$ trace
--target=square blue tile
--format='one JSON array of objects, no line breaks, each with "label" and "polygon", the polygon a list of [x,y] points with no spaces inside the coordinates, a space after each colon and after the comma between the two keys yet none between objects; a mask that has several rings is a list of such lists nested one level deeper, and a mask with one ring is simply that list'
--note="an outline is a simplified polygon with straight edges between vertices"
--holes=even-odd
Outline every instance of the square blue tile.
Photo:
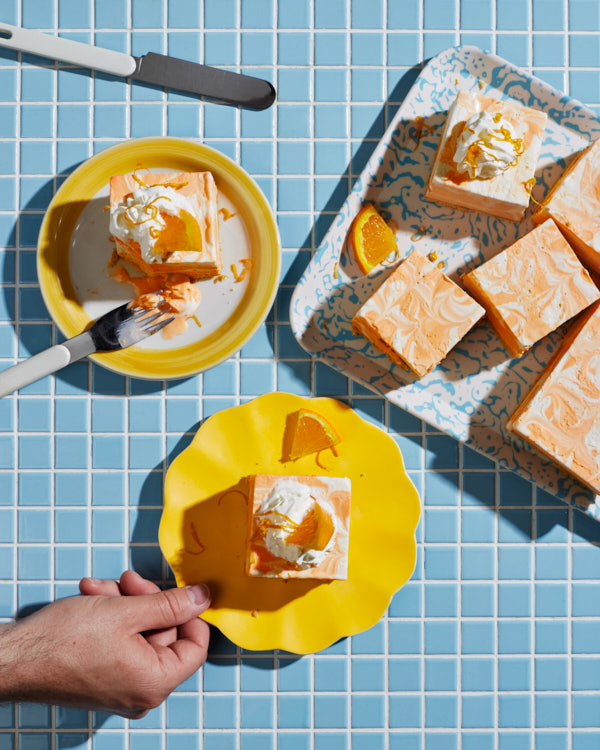
[{"label": "square blue tile", "polygon": [[[277,698],[277,706],[278,728],[306,728],[310,726],[310,717],[311,713],[310,702],[310,697],[307,695],[279,695]],[[315,697],[315,704],[319,700]]]},{"label": "square blue tile", "polygon": [[478,728],[490,728],[494,727],[494,704],[492,696],[482,695],[464,695],[462,698],[462,726],[469,729]]},{"label": "square blue tile", "polygon": [[498,652],[502,654],[521,654],[530,652],[531,648],[531,623],[527,621],[510,621],[498,622]]},{"label": "square blue tile", "polygon": [[[495,685],[495,670],[494,661],[491,659],[464,657],[461,661],[461,688],[463,692],[490,692],[494,691]],[[465,706],[463,698],[463,726],[467,726],[464,722],[465,717],[464,712]]]},{"label": "square blue tile", "polygon": [[419,696],[389,696],[389,706],[390,726],[393,728],[416,728],[422,726],[422,698]]},{"label": "square blue tile", "polygon": [[568,688],[568,681],[569,663],[566,657],[553,657],[539,656],[535,658],[535,688],[537,692],[546,691],[566,691]]},{"label": "square blue tile", "polygon": [[384,696],[373,696],[353,694],[351,698],[351,709],[352,713],[351,724],[352,728],[377,728],[385,726],[385,700]]},{"label": "square blue tile", "polygon": [[461,648],[463,654],[481,654],[485,655],[493,653],[495,648],[495,631],[493,623],[484,621],[478,622],[465,621],[461,623]]},{"label": "square blue tile", "polygon": [[88,540],[88,514],[86,510],[80,509],[57,509],[54,513],[54,541],[60,543],[86,543]]},{"label": "square blue tile", "polygon": [[[289,692],[296,691],[309,691],[311,687],[310,665],[307,659],[297,659],[295,660],[281,659],[279,663],[279,667],[277,675],[277,686],[279,691]],[[319,661],[315,661],[315,672],[316,672]]]},{"label": "square blue tile", "polygon": [[347,47],[345,34],[334,32],[322,32],[316,31],[314,37],[314,55],[315,63],[318,67],[325,65],[345,65],[347,62]]}]

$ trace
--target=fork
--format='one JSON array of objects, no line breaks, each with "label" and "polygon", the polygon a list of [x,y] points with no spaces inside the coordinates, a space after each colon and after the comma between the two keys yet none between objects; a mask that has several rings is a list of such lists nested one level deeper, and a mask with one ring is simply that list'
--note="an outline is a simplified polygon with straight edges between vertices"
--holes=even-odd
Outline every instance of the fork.
[{"label": "fork", "polygon": [[117,351],[137,343],[160,330],[174,320],[175,316],[168,313],[163,298],[152,308],[141,308],[130,302],[112,310],[102,316],[86,331],[60,344],[55,345],[0,373],[0,398],[14,391],[62,368],[71,363],[96,352]]}]

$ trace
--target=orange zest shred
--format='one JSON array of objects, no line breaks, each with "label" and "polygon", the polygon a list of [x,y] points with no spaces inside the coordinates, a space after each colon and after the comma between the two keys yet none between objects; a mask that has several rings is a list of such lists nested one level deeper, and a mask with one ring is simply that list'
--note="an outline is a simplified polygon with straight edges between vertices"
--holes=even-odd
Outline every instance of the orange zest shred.
[{"label": "orange zest shred", "polygon": [[103,211],[105,212],[109,210],[110,210],[110,204],[108,204],[103,207]]},{"label": "orange zest shred", "polygon": [[323,451],[322,450],[317,452],[315,457],[315,461],[318,467],[325,471],[327,471],[327,467],[323,464],[321,462],[320,458],[321,454]]},{"label": "orange zest shred", "polygon": [[146,187],[145,188],[149,187],[146,183],[145,184],[137,174],[138,168],[136,168],[132,174],[132,179],[136,182],[142,187]]},{"label": "orange zest shred", "polygon": [[421,139],[426,135],[432,134],[434,130],[434,126],[430,125],[426,125],[423,117],[419,115],[415,117],[415,132],[412,137],[415,141],[415,146],[413,150],[416,151],[419,146]]},{"label": "orange zest shred", "polygon": [[217,505],[220,505],[222,500],[226,497],[230,495],[236,494],[240,495],[243,499],[246,504],[248,501],[248,495],[240,490],[232,489],[220,495],[217,501]]},{"label": "orange zest shred", "polygon": [[525,191],[526,191],[530,198],[536,205],[541,206],[542,204],[534,198],[532,192],[534,187],[536,183],[536,179],[537,178],[533,177],[528,180],[522,183],[524,187]]},{"label": "orange zest shred", "polygon": [[289,446],[287,452],[290,460],[294,460],[332,447],[342,440],[332,425],[321,415],[311,410],[305,409],[300,409],[290,415],[289,426],[290,433],[286,437],[286,442]]},{"label": "orange zest shred", "polygon": [[237,213],[232,213],[225,207],[223,207],[218,210],[218,214],[222,217],[224,222],[229,220],[237,215]]},{"label": "orange zest shred", "polygon": [[338,280],[339,278],[338,262],[336,261],[334,265],[333,272],[333,276],[335,280]]},{"label": "orange zest shred", "polygon": [[177,190],[180,189],[189,184],[188,182],[183,182],[179,183],[175,182],[166,182],[164,183],[154,183],[153,187],[159,186],[163,187],[170,188]]},{"label": "orange zest shred", "polygon": [[235,283],[239,283],[243,281],[246,277],[253,265],[253,261],[250,259],[243,259],[239,262],[242,264],[243,268],[242,272],[238,273],[235,263],[232,263],[230,267],[234,278]]},{"label": "orange zest shred", "polygon": [[258,614],[259,610],[257,609],[253,609],[251,612],[251,616],[254,618],[258,617]]},{"label": "orange zest shred", "polygon": [[185,547],[185,551],[189,554],[194,555],[198,555],[203,553],[206,549],[204,544],[199,539],[193,522],[190,522],[188,527],[191,536],[193,540],[198,546],[198,551],[193,551],[186,548]]},{"label": "orange zest shred", "polygon": [[441,270],[441,271],[445,270],[445,269],[447,265],[445,261],[441,261],[437,264],[437,268]]},{"label": "orange zest shred", "polygon": [[227,276],[224,274],[219,274],[213,278],[213,283],[215,283],[215,284],[223,281],[227,279]]},{"label": "orange zest shred", "polygon": [[414,233],[412,234],[410,239],[414,242],[419,241],[425,237],[427,233],[426,227],[422,225],[419,225]]},{"label": "orange zest shred", "polygon": [[431,262],[435,262],[438,258],[437,252],[434,250],[432,250],[427,256],[429,261]]},{"label": "orange zest shred", "polygon": [[202,324],[199,320],[196,315],[192,315],[191,317],[198,327],[199,328],[203,327],[202,326]]}]

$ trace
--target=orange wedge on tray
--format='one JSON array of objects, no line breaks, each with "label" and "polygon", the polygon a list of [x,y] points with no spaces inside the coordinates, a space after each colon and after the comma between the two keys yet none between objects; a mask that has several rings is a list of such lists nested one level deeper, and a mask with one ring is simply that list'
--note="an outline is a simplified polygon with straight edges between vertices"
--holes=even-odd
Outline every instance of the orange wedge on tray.
[{"label": "orange wedge on tray", "polygon": [[365,204],[355,218],[350,231],[350,240],[356,260],[363,273],[368,274],[372,269],[383,261],[392,253],[397,252],[397,246],[395,234],[372,204]]}]

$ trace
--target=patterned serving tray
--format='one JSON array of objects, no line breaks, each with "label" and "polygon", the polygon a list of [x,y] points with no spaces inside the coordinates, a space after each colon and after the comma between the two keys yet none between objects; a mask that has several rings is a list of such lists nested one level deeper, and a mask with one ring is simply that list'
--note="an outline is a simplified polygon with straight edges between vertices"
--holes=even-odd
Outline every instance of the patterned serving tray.
[{"label": "patterned serving tray", "polygon": [[533,204],[519,224],[476,213],[470,213],[424,201],[423,194],[448,109],[459,90],[473,90],[501,98],[509,98],[546,112],[549,117],[532,195],[539,201],[563,171],[571,156],[600,135],[600,120],[589,109],[504,60],[473,47],[457,47],[442,52],[424,67],[368,162],[293,293],[290,316],[293,332],[302,347],[328,364],[430,424],[525,477],[556,496],[600,519],[600,506],[594,494],[520,440],[510,436],[504,424],[557,349],[569,324],[547,337],[520,359],[511,359],[488,323],[477,325],[437,368],[419,381],[393,363],[362,338],[351,335],[352,315],[392,271],[383,267],[364,277],[346,247],[348,230],[363,201],[372,201],[398,225],[398,243],[401,259],[414,247],[426,255],[434,251],[453,280],[503,249],[532,228]]}]

